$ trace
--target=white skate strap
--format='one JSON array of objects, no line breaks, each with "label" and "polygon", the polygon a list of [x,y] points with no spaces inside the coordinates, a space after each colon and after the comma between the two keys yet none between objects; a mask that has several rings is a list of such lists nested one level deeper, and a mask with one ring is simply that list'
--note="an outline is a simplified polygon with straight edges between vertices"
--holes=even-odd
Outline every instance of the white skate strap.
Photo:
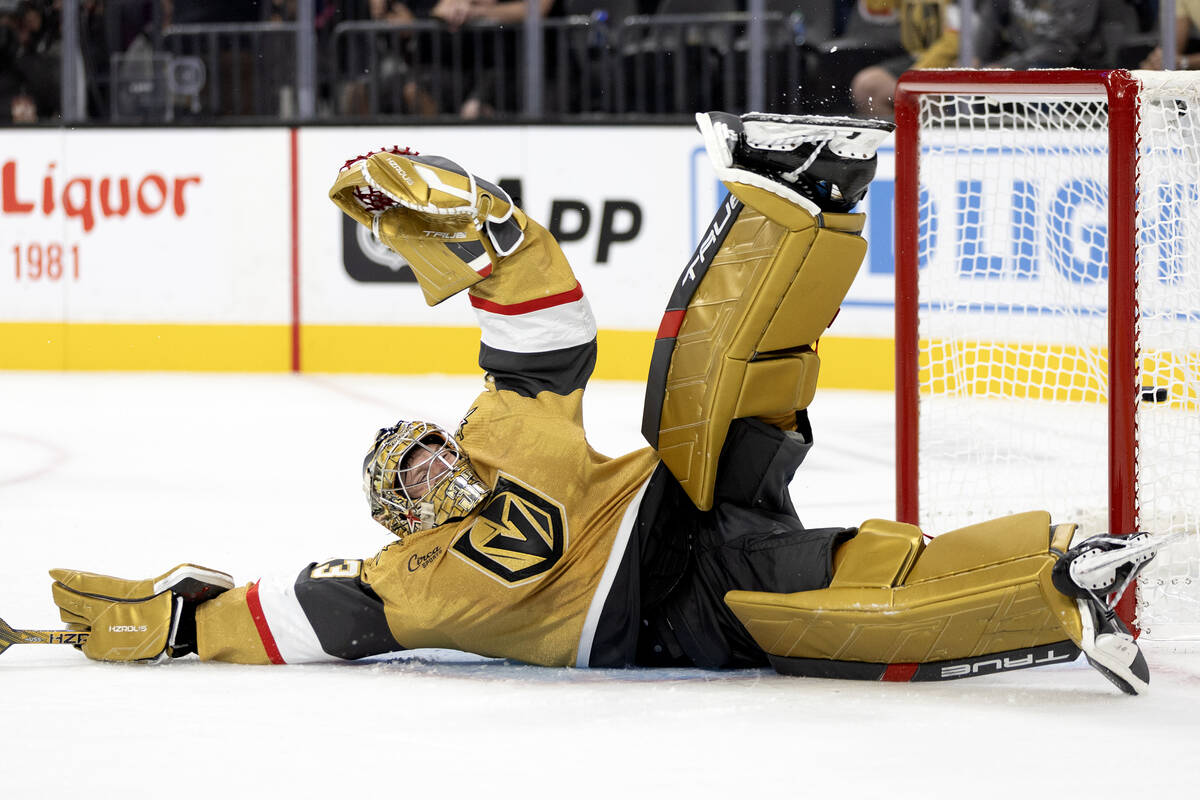
[{"label": "white skate strap", "polygon": [[800,144],[815,142],[827,142],[828,149],[838,157],[864,160],[872,158],[879,147],[890,134],[890,130],[878,127],[868,121],[842,117],[823,118],[818,122],[809,123],[797,118],[763,116],[743,120],[743,130],[747,145],[757,149],[790,151]]},{"label": "white skate strap", "polygon": [[806,210],[815,217],[819,217],[822,211],[818,205],[787,186],[751,171],[733,167],[732,149],[733,141],[732,133],[727,126],[720,122],[714,124],[707,114],[697,112],[696,119],[705,147],[718,179],[726,183],[739,183],[768,191]]},{"label": "white skate strap", "polygon": [[1131,537],[1126,545],[1118,549],[1107,551],[1096,550],[1083,553],[1072,561],[1069,568],[1070,577],[1079,586],[1086,589],[1095,590],[1113,583],[1115,570],[1126,564],[1133,564],[1136,568],[1146,563],[1155,557],[1159,548],[1174,543],[1183,536],[1183,532],[1179,532],[1160,538],[1156,538],[1144,533]]}]

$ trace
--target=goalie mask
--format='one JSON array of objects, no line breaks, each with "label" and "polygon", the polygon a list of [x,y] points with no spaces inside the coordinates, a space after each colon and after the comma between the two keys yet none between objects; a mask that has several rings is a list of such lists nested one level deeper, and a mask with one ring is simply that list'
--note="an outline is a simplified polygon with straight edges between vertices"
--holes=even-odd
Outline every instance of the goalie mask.
[{"label": "goalie mask", "polygon": [[400,421],[394,426],[380,430],[363,463],[364,488],[374,519],[402,539],[405,535],[435,527],[469,514],[491,491],[477,476],[466,454],[447,431],[431,423],[416,421]]}]

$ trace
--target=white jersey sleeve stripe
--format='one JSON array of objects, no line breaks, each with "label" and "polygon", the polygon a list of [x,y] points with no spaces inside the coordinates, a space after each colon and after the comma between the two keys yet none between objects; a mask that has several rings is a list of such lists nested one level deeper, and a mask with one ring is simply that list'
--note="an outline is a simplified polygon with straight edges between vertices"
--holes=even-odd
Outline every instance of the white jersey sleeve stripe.
[{"label": "white jersey sleeve stripe", "polygon": [[263,577],[258,584],[258,597],[264,616],[280,655],[285,663],[292,664],[340,660],[325,653],[295,594],[295,575]]},{"label": "white jersey sleeve stripe", "polygon": [[596,338],[597,327],[586,296],[572,302],[514,315],[496,313],[477,307],[475,309],[483,343],[497,350],[519,353],[536,353],[569,348],[589,343]]}]

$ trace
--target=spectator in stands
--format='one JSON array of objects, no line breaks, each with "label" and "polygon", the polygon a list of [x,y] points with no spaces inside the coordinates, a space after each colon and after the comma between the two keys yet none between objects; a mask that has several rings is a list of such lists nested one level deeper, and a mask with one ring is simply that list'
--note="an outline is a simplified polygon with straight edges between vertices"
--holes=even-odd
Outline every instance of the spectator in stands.
[{"label": "spectator in stands", "polygon": [[53,0],[22,0],[18,3],[7,2],[0,5],[0,122],[30,123],[53,117],[59,113],[60,99],[61,46],[60,27]]},{"label": "spectator in stands", "polygon": [[[525,20],[527,13],[527,0],[439,0],[430,15],[446,22],[452,29],[456,29],[466,22],[480,20],[501,23],[519,23]],[[542,17],[550,16],[559,0],[538,0]]]},{"label": "spectator in stands", "polygon": [[834,6],[834,15],[832,35],[836,38],[842,36],[846,29],[849,23],[851,14],[853,14],[858,4],[858,0],[833,0]]},{"label": "spectator in stands", "polygon": [[264,18],[264,9],[259,0],[162,0],[165,24],[196,24],[226,22],[257,22]]},{"label": "spectator in stands", "polygon": [[862,69],[854,77],[851,84],[851,93],[855,111],[864,116],[890,119],[894,111],[893,97],[899,77],[905,70],[948,67],[957,64],[959,48],[959,11],[953,0],[897,0],[900,23],[901,42],[908,53]]},{"label": "spectator in stands", "polygon": [[979,17],[974,26],[977,35],[975,51],[978,55],[978,63],[988,67],[1020,69],[1073,67],[1101,67],[1104,56],[1104,40],[1101,34],[1101,7],[1095,0],[994,0],[979,5]]},{"label": "spectator in stands", "polygon": [[[377,37],[372,45],[377,49],[378,75],[352,81],[341,88],[340,106],[343,113],[357,115],[369,113],[368,92],[371,79],[378,82],[378,109],[385,113],[399,111],[427,116],[458,107],[459,115],[469,120],[495,114],[498,93],[494,84],[496,59],[505,59],[502,72],[508,82],[516,78],[520,38],[514,31],[502,32],[503,41],[498,50],[494,47],[499,37],[491,37],[482,43],[483,51],[472,49],[476,42],[471,41],[460,51],[445,46],[440,49],[444,59],[461,51],[461,60],[436,64],[423,63],[423,49],[404,39],[397,48],[397,37]],[[446,24],[445,36],[458,36],[463,26],[472,22],[489,22],[517,27],[524,21],[527,11],[526,0],[370,0],[369,11],[372,20],[406,24],[422,19],[434,19]],[[466,98],[448,96],[452,81],[444,79],[438,83],[442,91],[435,93],[425,78],[431,70],[457,70],[469,80],[483,74],[483,82],[471,88]],[[561,3],[557,0],[538,0],[543,17],[562,15]],[[394,88],[400,85],[398,102],[393,102]],[[509,94],[515,96],[519,93],[514,88]]]},{"label": "spectator in stands", "polygon": [[[219,115],[250,115],[276,112],[274,107],[279,101],[279,90],[284,79],[280,73],[294,71],[287,62],[292,54],[291,50],[280,51],[278,47],[263,52],[264,42],[270,47],[275,41],[255,37],[239,40],[241,46],[234,50],[228,46],[232,40],[227,34],[218,39],[220,52],[206,57],[207,80],[218,84],[218,99],[209,112]],[[271,0],[162,0],[163,26],[259,22],[268,18],[272,10]]]},{"label": "spectator in stands", "polygon": [[[1185,70],[1200,69],[1200,54],[1185,52],[1192,31],[1200,31],[1200,0],[1176,0],[1176,51],[1177,55],[1176,68]],[[1156,47],[1140,65],[1142,69],[1159,70],[1163,69],[1161,47]]]},{"label": "spectator in stands", "polygon": [[[438,114],[438,102],[422,87],[413,67],[408,35],[374,36],[367,46],[375,49],[377,75],[353,79],[341,86],[338,104],[341,113],[362,117],[370,112],[369,90],[372,80],[376,85],[376,110],[386,113],[402,112],[426,116]],[[430,19],[437,0],[368,0],[367,13],[371,21],[407,25],[421,19]],[[400,85],[399,98],[394,98],[393,88]],[[397,108],[395,100],[402,104]]]},{"label": "spectator in stands", "polygon": [[[430,15],[446,22],[453,32],[467,22],[480,21],[519,26],[526,18],[528,13],[528,0],[438,0]],[[474,87],[460,108],[460,116],[465,119],[477,119],[494,115],[494,85],[490,83]],[[515,78],[518,40],[517,36],[507,36],[508,45],[502,55],[509,60],[504,73]],[[562,16],[564,12],[562,0],[531,0],[539,4],[539,12],[542,18]]]},{"label": "spectator in stands", "polygon": [[18,102],[18,97],[24,94],[20,72],[16,66],[16,57],[18,46],[17,25],[15,17],[16,3],[8,0],[0,0],[0,120],[6,123],[28,121],[24,118],[26,98]]}]

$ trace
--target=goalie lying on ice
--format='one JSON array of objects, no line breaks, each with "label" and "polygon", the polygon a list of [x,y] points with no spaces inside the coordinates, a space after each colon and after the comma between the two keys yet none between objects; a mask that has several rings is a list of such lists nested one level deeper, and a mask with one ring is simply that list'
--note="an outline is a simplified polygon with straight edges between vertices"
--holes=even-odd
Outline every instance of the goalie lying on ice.
[{"label": "goalie lying on ice", "polygon": [[864,256],[863,216],[853,212],[875,172],[875,152],[891,125],[852,119],[709,113],[697,117],[707,150],[729,193],[675,287],[655,343],[642,429],[653,447],[610,459],[589,448],[582,425],[581,398],[596,357],[596,329],[588,302],[555,241],[499,188],[446,159],[391,149],[350,160],[330,192],[335,203],[409,261],[430,305],[466,290],[479,319],[485,386],[453,433],[426,422],[402,421],[379,432],[362,465],[371,514],[397,538],[372,558],[309,564],[285,582],[262,580],[236,589],[225,574],[185,564],[154,580],[131,581],[67,570],[53,570],[55,600],[72,629],[91,631],[82,649],[90,658],[121,661],[198,653],[203,660],[277,664],[343,659],[423,647],[451,648],[542,665],[750,667],[768,665],[790,674],[893,680],[942,679],[1073,659],[1081,652],[1124,692],[1146,688],[1148,671],[1135,642],[1102,598],[1123,588],[1154,552],[1144,537],[1076,537],[1074,527],[1034,511],[943,534],[928,544],[914,526],[872,519],[854,528],[806,529],[797,517],[787,486],[813,442],[807,412],[819,364],[814,345],[835,314]]}]

